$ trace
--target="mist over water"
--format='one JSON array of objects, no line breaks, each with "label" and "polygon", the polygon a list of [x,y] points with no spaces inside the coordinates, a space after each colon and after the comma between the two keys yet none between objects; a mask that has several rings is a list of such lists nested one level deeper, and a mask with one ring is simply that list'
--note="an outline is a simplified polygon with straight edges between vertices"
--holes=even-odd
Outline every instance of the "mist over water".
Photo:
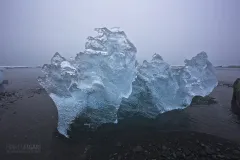
[{"label": "mist over water", "polygon": [[93,28],[104,27],[121,27],[138,49],[138,54],[137,58],[139,62],[145,59],[150,60],[152,55],[156,53],[160,54],[166,62],[175,65],[182,65],[184,59],[189,59],[201,51],[205,51],[209,56],[209,60],[215,65],[219,65],[240,64],[240,47],[238,43],[240,40],[240,20],[238,15],[240,15],[240,1],[236,0],[227,1],[223,0],[203,0],[195,2],[190,0],[178,1],[165,1],[161,0],[143,1],[136,0],[128,1],[127,0],[115,1],[108,0],[104,1],[93,0],[89,1],[80,1],[74,0],[70,2],[54,0],[50,1],[46,0],[38,1],[23,0],[19,1],[15,0],[1,0],[0,3],[0,65],[15,65],[32,66],[41,65],[47,63],[54,53],[58,52],[65,57],[70,57],[83,50],[85,41],[88,35],[93,35]]}]

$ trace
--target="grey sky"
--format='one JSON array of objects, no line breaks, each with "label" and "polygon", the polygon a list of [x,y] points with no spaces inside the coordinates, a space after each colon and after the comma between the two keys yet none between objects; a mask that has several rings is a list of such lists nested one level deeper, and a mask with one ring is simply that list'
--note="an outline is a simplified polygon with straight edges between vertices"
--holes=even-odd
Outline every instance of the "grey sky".
[{"label": "grey sky", "polygon": [[183,64],[183,60],[191,57],[202,51],[207,51],[209,58],[215,65],[228,64],[240,64],[240,0],[70,0],[0,0],[0,65],[41,65],[48,62],[53,55],[57,51],[65,57],[70,57],[83,50],[86,38],[90,35],[94,35],[93,29],[97,27],[121,27],[126,33],[128,37],[134,44],[138,50],[137,58],[141,61],[144,59],[150,59],[155,52],[160,54],[165,60],[171,64]]}]

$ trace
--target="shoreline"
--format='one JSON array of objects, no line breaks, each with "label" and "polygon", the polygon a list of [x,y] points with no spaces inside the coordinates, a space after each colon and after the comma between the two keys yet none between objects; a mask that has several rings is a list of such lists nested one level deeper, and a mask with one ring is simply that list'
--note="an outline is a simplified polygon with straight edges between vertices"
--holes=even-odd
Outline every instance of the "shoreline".
[{"label": "shoreline", "polygon": [[[58,115],[56,106],[44,89],[37,83],[36,77],[40,74],[31,68],[24,70],[9,70],[6,76],[10,83],[6,88],[6,93],[0,95],[0,158],[6,160],[29,160],[35,159],[38,160],[51,160],[55,159],[59,160],[68,159],[79,160],[110,159],[114,160],[129,159],[144,159],[144,157],[150,159],[188,159],[192,160],[197,159],[239,159],[240,147],[239,126],[240,122],[236,116],[231,114],[229,103],[232,95],[232,89],[230,83],[223,81],[215,89],[211,95],[218,103],[210,104],[202,101],[203,104],[190,106],[183,110],[170,111],[160,115],[157,119],[153,121],[142,118],[120,121],[118,125],[110,124],[106,124],[100,127],[97,132],[93,133],[84,128],[70,132],[72,138],[68,139],[56,132]],[[7,153],[10,145],[39,145],[42,149],[36,153]],[[12,76],[11,72],[17,73],[20,72],[16,80]],[[30,75],[30,77],[25,76]]]},{"label": "shoreline", "polygon": [[[169,132],[160,132],[154,134],[148,134],[148,133],[140,135],[129,135],[131,140],[128,139],[122,142],[118,142],[111,140],[102,140],[102,145],[97,145],[90,148],[86,155],[88,159],[111,159],[115,160],[122,159],[160,159],[190,159],[188,160],[197,159],[208,159],[206,158],[215,159],[239,159],[240,154],[240,150],[239,145],[224,139],[214,136],[208,134],[190,131],[173,131]],[[149,139],[145,138],[148,137]]]},{"label": "shoreline", "polygon": [[[43,159],[76,159],[80,160],[109,159],[115,160],[126,159],[141,159],[145,158],[160,159],[177,159],[181,158],[190,159],[196,158],[227,159],[238,159],[240,151],[240,143],[213,135],[189,130],[168,130],[156,129],[155,126],[149,126],[148,121],[135,126],[134,121],[128,125],[124,122],[117,125],[111,124],[103,125],[97,132],[91,133],[81,128],[76,133],[72,132],[70,139],[65,138],[56,131],[57,123],[57,112],[56,107],[46,92],[40,88],[29,90],[19,91],[21,96],[15,101],[6,105],[8,109],[4,108],[6,113],[0,114],[1,118],[0,125],[1,129],[6,131],[0,133],[1,138],[4,143],[0,146],[0,155],[6,159]],[[6,144],[38,144],[42,147],[40,153],[30,154],[22,153],[7,153]],[[182,116],[182,110],[176,110],[163,115],[171,114],[177,111],[176,115],[180,115],[180,119],[184,118],[184,113]],[[30,104],[38,106],[32,107],[36,112],[29,111]],[[26,124],[16,127],[20,120]],[[48,116],[41,117],[43,113],[46,114],[46,111],[50,111]],[[9,128],[9,125],[17,128]],[[15,94],[8,92],[14,97]],[[27,114],[28,110],[32,115]],[[8,126],[3,125],[8,123]],[[38,105],[41,104],[42,108]],[[15,117],[19,115],[21,117]]]}]

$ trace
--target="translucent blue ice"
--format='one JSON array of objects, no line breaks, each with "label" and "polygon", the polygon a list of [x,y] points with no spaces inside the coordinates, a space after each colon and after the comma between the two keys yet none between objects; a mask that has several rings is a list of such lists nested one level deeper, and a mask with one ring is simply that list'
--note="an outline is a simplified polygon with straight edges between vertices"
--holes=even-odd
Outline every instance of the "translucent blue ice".
[{"label": "translucent blue ice", "polygon": [[[137,51],[135,47],[127,38],[124,32],[116,28],[110,30],[106,28],[98,28],[96,30],[99,36],[93,37],[89,37],[85,45],[85,51],[76,55],[75,59],[67,60],[58,53],[55,54],[51,60],[51,64],[45,64],[42,69],[45,75],[44,77],[39,78],[39,82],[46,90],[55,103],[58,109],[59,120],[58,123],[58,129],[60,133],[67,135],[67,129],[69,129],[69,124],[78,116],[82,114],[91,119],[91,123],[98,124],[113,122],[117,122],[117,111],[123,97],[128,98],[132,91],[132,83],[136,76],[136,53]],[[104,110],[104,112],[97,112],[100,110]]]},{"label": "translucent blue ice", "polygon": [[217,86],[218,82],[214,69],[213,65],[208,61],[206,52],[201,52],[190,60],[185,60],[185,66],[176,68],[171,66],[165,62],[163,60],[161,56],[157,54],[154,54],[152,59],[150,62],[144,61],[143,64],[138,66],[137,78],[133,84],[133,91],[131,95],[127,99],[123,99],[120,109],[120,115],[131,114],[137,113],[147,117],[152,118],[156,117],[160,113],[161,113],[175,109],[182,109],[190,105],[191,101],[194,96],[205,96],[211,93],[213,89]]},{"label": "translucent blue ice", "polygon": [[102,28],[96,29],[98,35],[95,37],[89,37],[85,45],[85,50],[76,55],[75,59],[67,60],[58,53],[53,56],[50,64],[45,64],[42,69],[45,76],[38,79],[40,83],[46,90],[56,105],[58,110],[58,131],[67,137],[67,130],[70,129],[70,124],[78,117],[83,117],[88,118],[88,122],[92,125],[98,126],[104,123],[116,123],[119,118],[124,118],[126,112],[131,114],[138,113],[150,118],[154,118],[161,113],[175,109],[181,109],[186,107],[190,104],[193,97],[197,95],[202,96],[208,95],[214,88],[217,84],[217,79],[214,72],[214,68],[207,58],[207,54],[203,52],[194,57],[190,60],[185,60],[185,66],[177,68],[175,68],[166,63],[160,55],[154,54],[150,62],[145,61],[139,65],[136,60],[136,47],[129,41],[124,32],[116,28],[112,29]]}]

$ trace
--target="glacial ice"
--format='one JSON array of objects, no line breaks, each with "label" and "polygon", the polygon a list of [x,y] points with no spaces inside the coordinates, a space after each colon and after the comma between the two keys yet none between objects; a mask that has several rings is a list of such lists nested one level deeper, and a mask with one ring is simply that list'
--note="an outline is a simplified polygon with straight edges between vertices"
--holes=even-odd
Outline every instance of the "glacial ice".
[{"label": "glacial ice", "polygon": [[123,118],[127,116],[131,116],[137,113],[146,117],[152,118],[156,117],[159,113],[163,113],[175,109],[182,109],[190,105],[191,101],[194,96],[205,96],[211,93],[213,89],[217,86],[218,82],[215,73],[213,65],[208,61],[206,52],[201,52],[190,60],[185,60],[185,66],[177,68],[171,66],[165,62],[163,60],[161,56],[157,54],[154,54],[151,62],[144,61],[143,64],[137,67],[137,78],[133,84],[133,92],[128,98],[124,98],[121,104],[119,111],[119,118]]},{"label": "glacial ice", "polygon": [[42,69],[44,73],[44,77],[39,77],[39,82],[46,90],[56,105],[58,110],[58,131],[62,134],[68,137],[67,132],[70,128],[71,123],[78,117],[85,117],[92,126],[98,126],[104,123],[115,123],[120,119],[138,113],[149,118],[153,118],[161,113],[175,109],[182,109],[189,106],[193,97],[197,95],[202,96],[208,95],[217,86],[217,79],[214,72],[214,68],[208,60],[206,52],[201,52],[190,60],[185,60],[185,66],[178,68],[173,67],[166,63],[160,55],[154,54],[150,62],[145,61],[140,65],[136,60],[136,48],[127,38],[124,32],[116,29],[99,28],[95,30],[99,33],[96,37],[89,37],[85,45],[85,50],[76,55],[75,59],[67,60],[58,53],[55,54],[51,60],[51,64],[45,64]]},{"label": "glacial ice", "polygon": [[123,97],[128,98],[132,91],[132,83],[136,77],[136,48],[127,38],[124,32],[116,28],[110,30],[106,28],[99,28],[94,30],[99,34],[95,37],[88,37],[85,47],[85,51],[76,55],[75,59],[67,60],[58,53],[55,54],[51,60],[51,64],[45,64],[42,69],[45,75],[44,77],[39,77],[39,82],[46,90],[56,105],[58,110],[58,129],[61,134],[67,136],[67,131],[72,121],[77,117],[81,115],[90,119],[92,124],[98,125],[104,123],[117,122],[117,111]]}]

